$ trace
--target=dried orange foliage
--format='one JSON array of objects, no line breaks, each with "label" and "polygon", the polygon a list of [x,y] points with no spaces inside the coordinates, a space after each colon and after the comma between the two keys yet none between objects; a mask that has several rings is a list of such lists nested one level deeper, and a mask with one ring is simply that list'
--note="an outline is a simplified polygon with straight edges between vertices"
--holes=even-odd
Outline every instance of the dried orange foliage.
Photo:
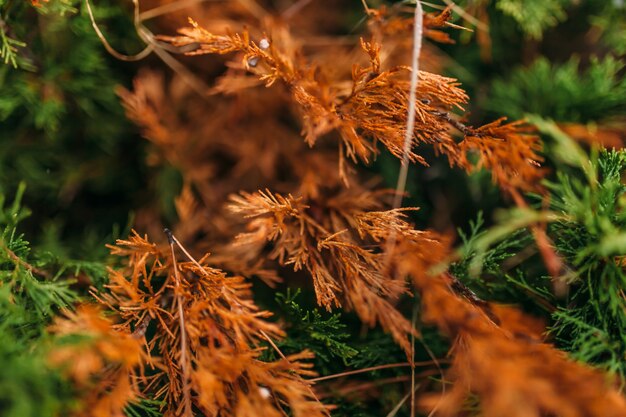
[{"label": "dried orange foliage", "polygon": [[396,267],[411,278],[416,289],[421,295],[422,321],[434,325],[454,340],[452,349],[453,359],[445,378],[453,384],[443,395],[437,394],[422,399],[422,405],[427,409],[437,407],[438,415],[455,416],[461,413],[470,397],[478,397],[483,416],[537,417],[551,415],[578,417],[589,416],[620,416],[626,414],[626,400],[602,373],[568,359],[566,354],[543,341],[543,325],[515,309],[484,302],[478,299],[452,276],[446,273],[431,273],[448,255],[448,248],[444,241],[416,239],[396,227],[394,240],[399,241],[395,259]]},{"label": "dried orange foliage", "polygon": [[376,240],[360,217],[367,216],[382,222],[386,221],[386,213],[371,211],[382,207],[381,199],[388,193],[349,189],[326,201],[305,201],[290,195],[286,197],[266,191],[253,194],[244,193],[231,197],[231,211],[249,218],[248,231],[237,236],[236,246],[243,247],[251,261],[262,257],[267,240],[274,243],[272,251],[267,255],[270,259],[277,259],[280,265],[292,265],[295,271],[305,269],[312,278],[318,303],[328,309],[341,306],[344,299],[348,308],[355,311],[363,322],[371,326],[378,324],[391,333],[394,338],[408,353],[411,349],[407,336],[414,332],[410,322],[393,306],[400,296],[408,292],[404,280],[395,278],[388,270],[384,252],[375,246]]},{"label": "dried orange foliage", "polygon": [[[192,21],[192,26],[180,30],[182,36],[159,38],[185,50],[187,55],[237,55],[203,101],[185,96],[181,85],[172,84],[165,98],[162,80],[153,74],[143,74],[132,92],[120,90],[129,117],[144,128],[144,135],[155,144],[157,153],[149,156],[155,164],[164,159],[181,170],[186,185],[176,205],[181,220],[174,230],[182,239],[212,248],[217,255],[207,260],[236,273],[258,276],[271,284],[281,279],[268,259],[307,272],[313,281],[319,304],[328,309],[344,305],[355,310],[367,325],[381,324],[409,352],[408,335],[415,331],[393,306],[407,290],[404,283],[386,268],[382,247],[362,248],[373,238],[359,229],[355,216],[388,207],[380,198],[389,192],[372,192],[365,178],[353,175],[351,162],[374,160],[380,143],[398,158],[402,157],[408,106],[410,68],[398,64],[384,68],[383,45],[400,31],[400,21],[388,12],[371,10],[373,36],[382,42],[360,42],[348,56],[357,62],[342,62],[336,50],[308,52],[291,34],[285,24],[267,20],[266,33],[256,29],[255,42],[248,31],[214,33]],[[417,122],[409,160],[427,165],[426,159],[417,151],[420,144],[432,146],[438,154],[446,155],[451,164],[469,171],[487,167],[504,190],[535,189],[543,172],[537,165],[538,139],[520,123],[503,124],[501,120],[476,129],[466,125],[450,112],[467,102],[467,96],[455,80],[423,71],[419,72]],[[220,203],[241,190],[256,190],[261,185],[278,193],[243,194],[232,199],[229,211],[252,218],[247,231]],[[424,23],[429,31],[443,27],[450,17],[449,9],[438,15],[426,15]],[[294,116],[301,122],[301,132],[293,128],[293,123],[281,123],[278,114]],[[183,118],[170,110],[172,100],[190,110]],[[302,133],[306,145],[317,147],[313,153],[297,138]],[[332,138],[339,139],[339,152],[333,150]],[[238,234],[237,245],[228,243]],[[266,254],[267,241],[274,245]],[[464,136],[458,141],[454,130]],[[188,105],[189,99],[202,105]],[[350,190],[344,190],[342,184],[350,184]]]},{"label": "dried orange foliage", "polygon": [[[240,53],[242,66],[269,87],[280,81],[285,85],[293,101],[297,104],[302,120],[302,133],[308,145],[313,146],[322,137],[336,130],[341,139],[340,156],[345,155],[355,163],[358,159],[366,163],[372,160],[378,152],[376,145],[379,141],[395,156],[402,158],[408,108],[409,86],[408,67],[398,66],[385,69],[381,66],[379,43],[361,40],[361,47],[370,59],[367,65],[354,65],[351,80],[332,80],[324,76],[324,68],[305,61],[284,26],[277,27],[278,36],[252,41],[247,31],[237,34],[213,34],[192,20],[190,26],[179,30],[180,36],[160,36],[159,39],[181,48],[194,48],[186,55],[223,54]],[[451,163],[468,171],[482,167],[491,168],[494,179],[503,189],[538,189],[537,181],[544,175],[539,167],[540,158],[536,153],[540,146],[539,139],[520,123],[503,124],[502,120],[477,128],[465,125],[449,112],[461,108],[468,98],[455,80],[420,70],[416,106],[417,117],[412,146],[408,156],[411,161],[426,164],[426,160],[415,151],[419,144],[430,144],[439,153],[447,156]],[[470,151],[478,156],[478,164],[470,163],[467,155]],[[465,138],[457,142],[450,133],[454,128]],[[344,162],[340,160],[340,173],[345,182]],[[433,18],[438,26],[444,18]]]},{"label": "dried orange foliage", "polygon": [[[165,400],[166,415],[177,416],[245,416],[256,415],[281,416],[283,406],[291,410],[294,416],[326,416],[327,412],[302,377],[314,375],[309,364],[299,362],[312,356],[305,352],[270,363],[259,361],[259,342],[268,338],[282,337],[283,333],[277,326],[264,320],[270,313],[258,309],[251,299],[250,286],[242,277],[227,277],[224,272],[204,266],[204,259],[175,262],[168,253],[143,237],[134,234],[127,240],[120,240],[111,249],[112,254],[126,257],[127,263],[122,269],[110,270],[110,281],[106,291],[93,295],[121,320],[112,330],[109,322],[98,317],[93,308],[85,308],[55,326],[56,331],[65,334],[96,334],[104,340],[91,345],[72,347],[56,352],[54,357],[57,362],[82,354],[82,359],[72,365],[71,372],[79,381],[94,374],[111,384],[92,392],[98,396],[106,392],[111,405],[95,403],[88,397],[84,404],[86,414],[95,405],[102,409],[101,416],[117,416],[129,401],[135,399],[137,390],[143,395]],[[110,377],[108,363],[95,361],[102,354],[108,362],[122,361],[122,365],[116,368],[116,378]]]},{"label": "dried orange foliage", "polygon": [[75,415],[80,416],[107,417],[125,417],[124,409],[128,403],[139,398],[140,394],[137,378],[143,373],[145,364],[149,364],[150,360],[141,347],[140,341],[127,332],[117,330],[109,319],[104,318],[100,310],[94,306],[85,305],[78,308],[76,312],[67,311],[64,317],[56,319],[50,330],[60,336],[79,336],[85,339],[78,343],[74,342],[57,348],[50,356],[50,362],[61,367],[75,384],[82,396],[82,409]]},{"label": "dried orange foliage", "polygon": [[30,0],[31,5],[35,7],[42,7],[42,1],[43,3],[47,3],[50,1],[48,0]]},{"label": "dried orange foliage", "polygon": [[[273,286],[290,267],[289,279],[312,280],[319,305],[329,310],[340,307],[352,310],[368,325],[380,325],[409,353],[409,338],[416,330],[396,306],[399,299],[415,288],[422,298],[423,319],[454,339],[452,366],[445,377],[456,383],[447,391],[439,408],[444,415],[460,415],[466,398],[478,395],[485,415],[547,416],[624,415],[624,401],[599,374],[573,362],[542,340],[543,325],[512,308],[493,305],[476,298],[438,265],[448,258],[450,238],[434,232],[416,230],[406,219],[404,209],[389,210],[392,191],[378,189],[371,175],[356,170],[356,162],[373,162],[382,147],[402,159],[408,108],[410,68],[403,65],[409,55],[412,24],[399,7],[369,11],[369,40],[333,37],[332,15],[314,2],[306,3],[301,17],[290,9],[276,19],[248,1],[197,5],[191,14],[199,23],[180,29],[180,35],[158,37],[191,56],[187,63],[213,83],[200,98],[175,73],[170,81],[152,72],[142,72],[135,81],[133,91],[119,90],[128,115],[152,144],[147,160],[154,166],[171,165],[181,172],[184,184],[176,203],[178,219],[172,230],[193,253],[215,252],[197,264],[188,259],[175,265],[167,251],[136,235],[112,248],[115,253],[129,258],[126,268],[111,272],[110,292],[97,295],[122,321],[119,328],[144,342],[154,364],[142,386],[143,393],[158,385],[172,415],[185,413],[185,390],[190,391],[194,410],[215,415],[278,415],[281,404],[287,404],[294,415],[325,413],[301,377],[311,371],[299,362],[306,354],[273,363],[259,362],[257,347],[264,333],[274,339],[283,335],[250,300],[249,285],[240,278],[229,278],[215,266],[241,276],[256,276]],[[476,128],[464,123],[462,108],[469,99],[456,80],[420,70],[416,104],[416,122],[409,158],[413,163],[429,164],[419,147],[428,146],[455,166],[469,172],[486,168],[503,191],[515,197],[526,191],[538,191],[542,175],[539,138],[522,122],[505,123],[502,119]],[[425,36],[440,42],[450,41],[443,29],[451,14],[449,10],[423,17]],[[161,213],[150,207],[139,214],[137,227],[160,235]],[[422,399],[426,408],[433,408],[439,395]],[[188,343],[181,343],[181,317]],[[438,67],[421,55],[426,68]],[[214,55],[205,61],[198,55]]]},{"label": "dried orange foliage", "polygon": [[602,126],[591,126],[574,123],[560,123],[559,128],[569,136],[579,141],[592,145],[599,145],[608,148],[623,148],[626,140],[625,126],[618,124],[614,126],[610,125]]},{"label": "dried orange foliage", "polygon": [[[367,10],[369,17],[368,23],[372,32],[380,37],[390,37],[396,35],[404,35],[413,31],[414,21],[412,16],[403,15],[396,5],[396,7],[389,8],[382,6],[378,9],[371,8]],[[425,13],[422,24],[424,36],[436,42],[443,43],[455,43],[446,31],[439,30],[446,26],[452,16],[452,10],[450,6],[439,13]]]},{"label": "dried orange foliage", "polygon": [[[438,282],[421,283],[416,277],[416,285],[422,288],[424,320],[437,325],[455,339],[453,363],[447,375],[453,385],[443,398],[439,408],[441,415],[457,415],[470,395],[476,395],[480,398],[481,409],[484,416],[499,416],[503,415],[525,417],[551,415],[574,416],[620,416],[626,414],[626,401],[602,373],[567,359],[564,353],[545,343],[536,333],[507,328],[506,318],[496,314],[499,323],[493,322],[494,314],[488,315],[483,310],[464,299],[454,295],[450,290],[450,277],[442,276]],[[431,406],[439,398],[432,398]],[[512,321],[519,328],[521,323]]]},{"label": "dried orange foliage", "polygon": [[[485,168],[491,171],[493,179],[503,190],[510,192],[517,190],[530,190],[537,189],[538,185],[544,174],[543,170],[539,168],[541,159],[536,153],[541,147],[538,137],[532,134],[533,129],[522,122],[515,122],[504,125],[504,118],[498,120],[467,133],[464,141],[457,145],[464,151],[460,154],[460,159],[454,162],[469,171],[480,168]],[[475,166],[468,160],[467,155],[472,152],[478,153],[479,161]]]}]

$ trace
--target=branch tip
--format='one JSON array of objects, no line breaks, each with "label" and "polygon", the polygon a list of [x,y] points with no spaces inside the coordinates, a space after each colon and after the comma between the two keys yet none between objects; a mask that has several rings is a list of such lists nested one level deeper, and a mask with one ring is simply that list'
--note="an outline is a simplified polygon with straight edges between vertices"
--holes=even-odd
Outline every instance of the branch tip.
[{"label": "branch tip", "polygon": [[166,235],[168,240],[169,245],[173,245],[175,241],[173,234],[169,228],[164,228],[163,231]]}]

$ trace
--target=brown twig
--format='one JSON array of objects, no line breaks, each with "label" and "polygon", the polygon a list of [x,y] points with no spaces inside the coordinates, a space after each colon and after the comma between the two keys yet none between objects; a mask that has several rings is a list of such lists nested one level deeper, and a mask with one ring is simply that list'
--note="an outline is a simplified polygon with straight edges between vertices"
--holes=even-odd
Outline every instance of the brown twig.
[{"label": "brown twig", "polygon": [[52,277],[48,272],[33,266],[19,257],[11,250],[8,247],[4,242],[1,241],[2,249],[6,251],[7,255],[17,264],[27,269],[32,273],[40,276],[47,279],[51,279]]},{"label": "brown twig", "polygon": [[459,14],[462,18],[473,24],[480,30],[487,32],[489,31],[489,27],[487,25],[468,13],[462,8],[457,5],[451,0],[443,0],[446,5],[452,8],[452,10]]},{"label": "brown twig", "polygon": [[189,384],[190,378],[190,371],[187,356],[187,342],[183,306],[183,298],[181,292],[180,278],[178,270],[174,248],[175,239],[171,231],[167,228],[163,230],[166,233],[171,252],[175,279],[176,301],[178,309],[179,323],[181,338],[181,367],[183,375],[183,385],[182,383],[184,406],[184,414],[189,417],[193,416],[191,404],[191,397]]},{"label": "brown twig", "polygon": [[[127,55],[119,52],[112,47],[100,29],[95,19],[89,0],[85,0],[86,8],[94,30],[103,45],[109,54],[120,60],[128,62],[132,62],[141,60],[148,56],[153,50],[153,46],[149,44],[141,51],[134,55]],[[135,9],[135,24],[138,25],[138,4],[137,0],[133,1]]]},{"label": "brown twig", "polygon": [[[365,390],[392,383],[405,382],[410,380],[410,376],[408,374],[399,376],[376,380],[377,381],[371,381],[356,385],[335,390],[331,393],[336,395],[344,396],[354,392],[359,391]],[[418,377],[424,377],[429,376],[436,375],[440,372],[435,369],[423,371],[415,376]],[[327,397],[331,394],[321,394],[320,397],[322,399]]]},{"label": "brown twig", "polygon": [[[563,278],[563,272],[565,268],[563,260],[557,253],[552,242],[548,236],[545,229],[545,223],[533,224],[530,228],[547,270],[552,278],[553,289],[556,296],[560,298],[564,297],[567,293],[569,287],[567,283]],[[524,199],[517,191],[513,190],[510,194],[518,207],[528,209],[528,204]]]},{"label": "brown twig", "polygon": [[298,0],[298,1],[289,6],[289,7],[282,12],[282,16],[285,20],[289,20],[290,19],[308,5],[313,0]]},{"label": "brown twig", "polygon": [[[306,380],[309,382],[319,382],[332,379],[358,374],[379,370],[386,369],[401,367],[407,367],[411,366],[411,362],[400,362],[402,363],[397,363],[381,365],[350,371],[347,371],[336,374],[310,379]],[[416,366],[424,366],[429,365],[434,363],[431,361],[425,361],[421,362],[414,362],[413,365]]]}]

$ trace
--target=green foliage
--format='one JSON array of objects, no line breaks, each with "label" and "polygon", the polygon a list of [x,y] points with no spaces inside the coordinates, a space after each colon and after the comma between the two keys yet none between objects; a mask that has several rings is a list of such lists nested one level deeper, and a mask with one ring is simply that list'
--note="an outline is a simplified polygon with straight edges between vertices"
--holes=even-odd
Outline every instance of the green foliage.
[{"label": "green foliage", "polygon": [[133,403],[126,407],[125,414],[129,417],[160,417],[164,414],[161,411],[164,405],[162,401],[159,401],[147,399],[143,399],[136,403]]},{"label": "green foliage", "polygon": [[597,365],[619,375],[622,381],[626,381],[626,300],[623,292],[626,287],[626,274],[623,263],[626,245],[626,187],[622,180],[626,167],[626,151],[604,150],[597,154],[592,152],[590,161],[573,167],[574,173],[559,172],[555,181],[548,184],[551,194],[551,209],[561,214],[560,220],[551,224],[549,230],[559,252],[573,268],[568,277],[572,284],[569,297],[569,303],[554,314],[553,332],[563,347],[572,353],[574,357]]},{"label": "green foliage", "polygon": [[[0,374],[0,414],[4,417],[49,417],[61,415],[63,411],[71,407],[72,401],[66,382],[62,380],[60,376],[48,367],[45,361],[45,357],[36,351],[32,351],[32,344],[22,340],[16,340],[10,332],[6,332],[5,328],[0,328],[0,366],[2,370]],[[0,309],[5,309],[1,305]]]},{"label": "green foliage", "polygon": [[571,0],[498,0],[495,6],[505,14],[512,17],[528,37],[536,39],[541,39],[544,31],[548,28],[556,26],[559,22],[564,20],[567,16],[564,7],[572,2]]},{"label": "green foliage", "polygon": [[[369,331],[366,340],[354,340],[355,347],[359,353],[351,361],[351,366],[357,369],[371,367],[384,364],[402,362],[406,360],[406,356],[402,350],[398,347],[388,335],[380,331]],[[374,372],[370,376],[380,376],[380,372]]]},{"label": "green foliage", "polygon": [[555,324],[551,330],[557,340],[563,344],[575,359],[592,364],[598,364],[611,373],[620,375],[623,383],[624,369],[623,361],[624,345],[624,340],[616,337],[601,327],[596,327],[588,323],[596,320],[590,320],[585,311],[574,311],[570,309],[559,309],[553,313]]},{"label": "green foliage", "polygon": [[527,68],[519,68],[511,73],[507,78],[494,81],[487,107],[495,113],[508,115],[514,118],[521,118],[528,113],[536,114],[563,122],[578,122],[599,121],[623,113],[626,108],[626,80],[620,75],[624,67],[624,62],[608,56],[602,59],[592,58],[588,68],[582,71],[579,59],[573,58],[561,65],[551,63],[545,58],[540,58]]},{"label": "green foliage", "polygon": [[0,364],[2,371],[0,375],[0,408],[3,416],[16,417],[54,416],[71,404],[70,392],[58,374],[46,364],[43,343],[45,339],[45,329],[52,317],[60,308],[67,307],[77,299],[77,294],[69,287],[70,281],[53,278],[48,264],[31,253],[29,244],[17,231],[18,224],[28,216],[29,212],[20,206],[25,187],[22,183],[12,204],[5,206],[6,200],[4,195],[0,195]]},{"label": "green foliage", "polygon": [[[483,229],[484,225],[483,213],[479,213],[477,219],[469,222],[470,229],[468,234],[461,229],[457,230],[462,241],[462,259],[451,266],[454,275],[459,278],[472,275],[470,269],[470,265],[471,261],[482,248],[482,243],[486,233]],[[531,242],[530,236],[522,231],[517,231],[506,240],[501,242],[485,251],[481,256],[481,268],[484,273],[491,274],[498,274],[502,263],[518,252]]]},{"label": "green foliage", "polygon": [[[19,27],[18,21],[25,15],[32,14],[33,9],[41,15],[54,15],[62,17],[68,14],[77,12],[70,0],[48,0],[40,2],[35,0],[31,1],[14,2],[2,0],[0,3],[0,40],[2,44],[0,48],[0,59],[2,59],[5,65],[9,64],[14,68],[20,68],[31,71],[36,69],[33,61],[33,57],[29,55],[26,42],[14,38],[13,32],[15,31],[13,27],[16,22]],[[21,33],[26,37],[27,33]]]},{"label": "green foliage", "polygon": [[40,260],[55,268],[57,275],[67,275],[77,277],[89,277],[89,284],[101,289],[108,279],[108,274],[105,261],[108,255],[108,251],[105,245],[123,234],[128,235],[129,229],[125,234],[114,228],[109,235],[99,237],[93,229],[87,229],[84,234],[80,235],[80,246],[68,245],[61,233],[60,226],[54,223],[44,225],[35,248]]},{"label": "green foliage", "polygon": [[2,44],[0,48],[0,57],[4,62],[5,65],[10,63],[13,67],[17,68],[18,64],[18,55],[17,57],[18,48],[27,46],[24,42],[11,38],[4,30],[0,30],[0,40]]},{"label": "green foliage", "polygon": [[519,210],[498,213],[498,225],[486,229],[481,212],[475,222],[471,220],[469,233],[458,231],[462,241],[459,251],[460,259],[449,266],[452,274],[471,289],[480,299],[517,304],[537,314],[545,314],[546,304],[554,301],[551,292],[550,278],[546,276],[536,250],[532,234],[521,225],[528,224],[534,216],[523,215]]},{"label": "green foliage", "polygon": [[[588,0],[584,1],[572,0],[496,0],[466,1],[461,0],[454,2],[470,11],[477,7],[484,7],[488,10],[490,18],[489,29],[493,42],[500,42],[506,40],[511,34],[511,27],[515,27],[527,42],[543,42],[548,34],[554,36],[558,30],[565,30],[564,26],[571,24],[576,26],[576,32],[584,32],[593,25],[595,31],[600,30],[602,35],[601,40],[608,46],[614,48],[620,45],[624,45],[624,40],[619,38],[624,22],[624,2],[620,0]],[[465,38],[470,34],[464,33],[461,38]],[[500,25],[497,21],[503,21],[504,25]]]},{"label": "green foliage", "polygon": [[593,25],[601,30],[603,43],[613,50],[614,50],[617,55],[624,55],[626,52],[626,20],[617,14],[601,14],[590,19]]},{"label": "green foliage", "polygon": [[276,298],[280,311],[289,324],[287,338],[280,342],[279,347],[289,352],[297,352],[307,348],[315,353],[318,366],[316,368],[318,372],[327,372],[340,359],[346,366],[352,358],[359,352],[345,342],[351,335],[346,331],[347,325],[340,321],[341,314],[333,314],[325,317],[316,309],[305,311],[296,301],[300,293],[299,289],[292,292],[289,288],[286,293],[277,293]]},{"label": "green foliage", "polygon": [[[6,308],[6,316],[2,322],[2,326],[10,327],[24,336],[29,336],[33,334],[32,330],[41,331],[41,326],[45,324],[55,310],[70,305],[75,298],[75,294],[69,287],[70,281],[54,279],[48,271],[49,265],[40,260],[33,262],[29,245],[17,231],[18,222],[24,218],[26,214],[20,207],[21,198],[24,191],[23,184],[19,189],[13,204],[9,208],[4,208],[4,197],[0,198],[0,220],[4,221],[0,244],[0,276],[3,294],[2,303]],[[11,313],[14,307],[20,309]],[[17,320],[13,325],[10,320]]]},{"label": "green foliage", "polygon": [[[43,228],[53,223],[64,246],[73,250],[72,257],[81,257],[86,234],[97,236],[100,243],[115,224],[124,225],[129,220],[129,207],[136,207],[144,177],[140,141],[134,135],[115,93],[115,85],[129,82],[128,65],[119,63],[106,54],[83,7],[78,7],[79,3],[51,0],[36,8],[39,12],[35,13],[28,1],[0,3],[0,11],[11,18],[5,18],[5,25],[16,39],[27,39],[27,44],[20,52],[18,59],[30,59],[30,67],[14,68],[8,65],[0,65],[0,163],[0,193],[11,194],[20,181],[26,181],[30,191],[25,198],[29,206],[38,208],[33,217],[22,226],[29,235],[39,235]],[[107,34],[120,49],[137,47],[130,16],[119,3],[100,1],[94,11],[99,22],[114,24],[117,30]]]},{"label": "green foliage", "polygon": [[[33,126],[43,132],[52,139],[58,140],[64,119],[70,115],[76,117],[81,114],[95,118],[105,116],[106,112],[117,111],[117,115],[121,115],[113,89],[116,80],[111,77],[110,69],[104,59],[99,39],[95,35],[86,14],[62,18],[56,16],[38,16],[43,27],[29,45],[30,53],[39,56],[35,71],[17,71],[4,67],[0,73],[0,81],[3,85],[3,98],[0,102],[0,121],[23,126]],[[99,125],[100,129],[105,128],[105,134],[117,133],[109,126]],[[104,14],[111,14],[111,9],[103,8]],[[44,48],[48,50],[46,54],[38,54]],[[89,133],[97,133],[93,127]],[[80,43],[76,40],[84,36]]]},{"label": "green foliage", "polygon": [[[622,179],[626,169],[626,151],[606,150],[587,153],[550,122],[534,117],[531,121],[555,142],[553,146],[557,168],[555,179],[545,184],[550,193],[548,210],[511,210],[502,217],[497,225],[485,231],[477,232],[473,229],[472,237],[465,239],[462,261],[453,267],[460,277],[468,276],[465,271],[481,273],[479,279],[467,281],[472,288],[478,287],[487,299],[500,299],[499,290],[513,284],[521,290],[517,295],[511,294],[505,300],[524,304],[525,297],[545,308],[551,321],[550,330],[560,347],[570,352],[573,357],[614,373],[624,382],[626,378],[626,301],[623,291],[626,286],[626,273],[624,269],[624,256],[626,249],[626,187]],[[497,270],[507,264],[506,252],[512,257],[524,252],[514,247],[523,229],[538,221],[548,222],[548,235],[565,264],[563,276],[555,279],[567,280],[570,292],[561,300],[551,296],[549,281],[543,270],[535,267],[542,262],[532,258],[520,259],[520,268],[515,276]],[[491,271],[500,283],[495,287],[484,284]]]}]

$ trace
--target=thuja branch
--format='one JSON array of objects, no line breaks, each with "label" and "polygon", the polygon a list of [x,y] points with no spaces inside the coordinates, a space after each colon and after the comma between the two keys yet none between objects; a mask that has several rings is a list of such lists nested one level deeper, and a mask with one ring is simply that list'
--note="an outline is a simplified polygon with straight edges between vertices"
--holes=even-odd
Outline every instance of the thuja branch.
[{"label": "thuja branch", "polygon": [[[452,166],[457,166],[468,171],[484,168],[491,170],[493,179],[507,192],[518,189],[525,191],[541,189],[539,183],[544,173],[539,164],[541,158],[537,153],[541,146],[539,138],[521,122],[505,124],[503,118],[478,128],[471,128],[453,118],[450,113],[454,108],[461,109],[469,98],[455,80],[434,74],[405,67],[382,68],[380,54],[381,44],[362,40],[360,46],[369,58],[369,66],[356,65],[352,72],[352,88],[346,92],[346,80],[327,82],[332,77],[318,77],[314,74],[329,72],[331,70],[306,61],[298,50],[284,48],[280,43],[264,38],[257,43],[251,40],[249,34],[215,35],[192,21],[192,27],[179,29],[181,36],[160,36],[159,39],[179,47],[199,45],[190,55],[239,53],[244,68],[269,87],[280,81],[286,86],[301,115],[305,141],[312,146],[323,136],[333,131],[339,132],[342,149],[340,156],[369,163],[377,153],[376,143],[381,143],[396,157],[427,165],[425,158],[414,151],[419,144],[431,145],[438,154],[445,155]],[[451,127],[458,129],[464,136],[461,141],[455,140],[449,133]],[[340,176],[347,182],[344,163],[340,163]],[[478,162],[474,163],[467,153],[477,154]],[[412,73],[411,82],[402,77],[407,73]],[[415,25],[416,34],[422,25]]]},{"label": "thuja branch", "polygon": [[[311,357],[311,353],[305,351],[273,362],[264,362],[259,359],[259,348],[264,336],[279,338],[285,334],[276,325],[265,320],[271,313],[259,310],[251,298],[250,285],[241,277],[227,277],[224,272],[206,266],[206,256],[199,260],[194,259],[173,234],[167,229],[168,243],[167,250],[135,234],[111,247],[113,254],[123,256],[127,264],[120,269],[110,271],[110,281],[105,291],[96,294],[96,299],[119,319],[118,330],[133,340],[143,342],[145,353],[152,360],[140,364],[153,366],[150,377],[138,378],[138,388],[142,394],[166,399],[169,412],[178,415],[193,415],[196,409],[203,410],[209,415],[239,416],[242,406],[248,407],[247,414],[260,413],[273,416],[279,403],[287,404],[294,416],[321,417],[327,415],[326,407],[317,400],[309,384],[303,377],[314,375],[309,364],[301,361]],[[191,261],[177,261],[175,246],[179,248]],[[218,401],[216,396],[225,399]]]}]

